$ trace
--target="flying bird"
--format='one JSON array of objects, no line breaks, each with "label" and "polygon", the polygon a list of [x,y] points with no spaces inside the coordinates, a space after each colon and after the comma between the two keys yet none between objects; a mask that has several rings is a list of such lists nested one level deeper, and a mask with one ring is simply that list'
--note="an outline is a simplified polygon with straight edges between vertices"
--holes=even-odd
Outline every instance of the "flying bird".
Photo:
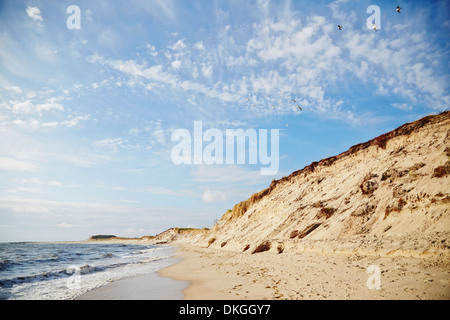
[{"label": "flying bird", "polygon": [[339,30],[342,30],[342,28],[339,24],[338,26]]},{"label": "flying bird", "polygon": [[402,8],[398,6],[397,5],[396,11],[399,13],[401,13],[401,11],[400,11]]},{"label": "flying bird", "polygon": [[293,98],[291,101],[295,103],[296,102]]},{"label": "flying bird", "polygon": [[303,111],[301,107],[297,104],[297,108],[298,107],[300,111]]},{"label": "flying bird", "polygon": [[272,105],[272,107],[271,105],[272,109],[276,109],[276,107]]},{"label": "flying bird", "polygon": [[377,27],[374,22],[372,28],[374,31],[377,31]]}]

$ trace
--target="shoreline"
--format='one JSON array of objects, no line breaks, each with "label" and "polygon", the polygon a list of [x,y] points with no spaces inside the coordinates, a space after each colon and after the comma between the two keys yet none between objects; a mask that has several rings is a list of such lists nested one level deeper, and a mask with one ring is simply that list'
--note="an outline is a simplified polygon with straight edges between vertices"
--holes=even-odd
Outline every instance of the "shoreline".
[{"label": "shoreline", "polygon": [[[404,254],[385,254],[381,251],[375,252],[361,248],[355,251],[343,250],[325,250],[320,246],[313,250],[286,250],[281,253],[270,251],[254,253],[205,247],[182,241],[154,246],[171,247],[171,253],[162,267],[144,274],[116,280],[75,297],[74,300],[423,300],[450,300],[450,259],[446,252],[435,252],[435,254],[420,255],[421,250],[413,250],[417,254],[411,254],[410,250],[397,249]],[[98,244],[111,242],[107,241],[83,242],[84,243]],[[138,244],[155,245],[150,242]]]},{"label": "shoreline", "polygon": [[[162,269],[158,269],[148,273],[115,280],[105,285],[88,291],[76,297],[74,300],[183,300],[183,290],[190,284],[186,281],[180,281],[165,277],[160,276],[159,271]],[[95,244],[136,244],[160,246],[148,241],[143,242],[139,242],[127,240],[103,240],[99,241],[88,241],[82,243]],[[161,267],[165,268],[180,262],[181,258],[174,254],[170,256],[166,260],[169,266]],[[169,247],[173,247],[173,251],[177,250],[177,245],[169,245]]]},{"label": "shoreline", "polygon": [[[398,249],[403,255],[385,254],[381,251],[375,252],[359,249],[355,251],[335,250],[325,250],[321,246],[314,250],[287,250],[282,253],[270,251],[256,253],[244,252],[214,248],[208,248],[186,242],[167,243],[157,245],[173,247],[172,255],[167,258],[168,265],[147,274],[116,280],[104,286],[96,288],[78,296],[73,300],[407,300],[450,300],[450,264],[449,257],[442,253],[420,255],[420,250],[413,254],[407,250]],[[155,245],[149,241],[125,241],[121,240],[113,243],[129,243]],[[112,243],[112,241],[82,241],[91,244]],[[370,286],[377,276],[379,289]]]},{"label": "shoreline", "polygon": [[[75,298],[74,300],[183,300],[183,290],[190,284],[186,281],[179,281],[159,275],[159,270],[147,274],[116,280],[106,285],[89,291]],[[174,257],[170,257],[174,264],[178,263],[180,258]]]}]

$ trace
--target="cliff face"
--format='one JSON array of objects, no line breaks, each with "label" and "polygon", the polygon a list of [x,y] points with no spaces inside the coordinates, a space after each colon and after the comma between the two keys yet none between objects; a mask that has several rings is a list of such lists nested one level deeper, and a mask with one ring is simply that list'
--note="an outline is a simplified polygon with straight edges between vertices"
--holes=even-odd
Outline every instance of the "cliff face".
[{"label": "cliff face", "polygon": [[403,126],[367,142],[354,146],[342,154],[316,162],[279,180],[273,181],[269,188],[255,194],[251,198],[236,205],[232,211],[227,212],[211,230],[195,240],[196,244],[230,250],[245,251],[250,253],[270,250],[281,253],[286,250],[315,250],[340,252],[364,250],[379,254],[423,255],[434,254],[449,255],[450,213],[450,111],[438,115],[426,117]]},{"label": "cliff face", "polygon": [[204,236],[208,232],[207,228],[203,229],[187,228],[178,228],[174,227],[176,228],[171,228],[159,234],[152,238],[152,242],[156,244],[161,244],[173,242],[189,242],[191,243],[197,241]]}]

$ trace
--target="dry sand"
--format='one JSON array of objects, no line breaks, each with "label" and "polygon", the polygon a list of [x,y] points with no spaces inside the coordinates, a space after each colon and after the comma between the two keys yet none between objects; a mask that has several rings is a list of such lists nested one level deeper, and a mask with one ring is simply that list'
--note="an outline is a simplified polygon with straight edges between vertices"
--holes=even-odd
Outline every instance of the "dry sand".
[{"label": "dry sand", "polygon": [[[176,264],[160,270],[158,274],[177,280],[189,281],[191,285],[184,291],[184,299],[191,300],[226,299],[224,300],[259,299],[352,299],[450,299],[450,275],[448,263],[431,258],[425,259],[408,257],[364,256],[357,254],[326,254],[318,252],[303,252],[298,254],[265,252],[255,254],[234,252],[196,246],[188,244],[180,244],[177,255],[184,259]],[[369,289],[367,283],[376,285],[374,271],[367,273],[370,265],[378,266],[380,273],[380,289]]]}]

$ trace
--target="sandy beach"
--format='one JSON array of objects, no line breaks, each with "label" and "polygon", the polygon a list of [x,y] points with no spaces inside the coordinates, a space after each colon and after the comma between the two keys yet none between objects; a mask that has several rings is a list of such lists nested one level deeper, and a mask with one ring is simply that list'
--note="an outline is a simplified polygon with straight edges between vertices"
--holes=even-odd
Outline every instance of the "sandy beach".
[{"label": "sandy beach", "polygon": [[209,248],[181,242],[174,244],[177,248],[171,265],[156,272],[145,275],[118,280],[79,296],[76,300],[260,300],[450,300],[450,273],[448,257],[435,255],[414,258],[414,256],[365,254],[361,251],[352,253],[327,251],[322,249],[304,251],[277,253],[272,251],[262,252],[255,254]]},{"label": "sandy beach", "polygon": [[[176,280],[189,281],[191,285],[183,291],[185,300],[203,300],[214,299],[234,300],[293,299],[297,300],[320,299],[343,299],[348,300],[371,299],[412,299],[416,300],[427,299],[450,299],[450,277],[448,264],[433,258],[426,259],[406,257],[384,257],[342,254],[323,254],[311,252],[297,253],[297,254],[265,252],[254,254],[234,252],[181,244],[176,254],[184,260],[178,263],[160,270],[159,274]],[[373,287],[375,272],[368,267],[373,265],[379,267],[379,289],[369,289],[368,284]]]},{"label": "sandy beach", "polygon": [[342,299],[352,300],[365,299],[413,299],[450,300],[450,194],[447,189],[450,184],[450,112],[445,112],[435,116],[429,116],[407,124],[371,140],[351,147],[348,151],[319,161],[278,180],[273,180],[269,187],[238,203],[224,213],[211,229],[171,228],[150,239],[154,244],[168,244],[177,246],[177,255],[182,261],[159,271],[159,275],[176,280],[187,281],[191,284],[184,291],[184,299],[234,299],[269,300]]}]

